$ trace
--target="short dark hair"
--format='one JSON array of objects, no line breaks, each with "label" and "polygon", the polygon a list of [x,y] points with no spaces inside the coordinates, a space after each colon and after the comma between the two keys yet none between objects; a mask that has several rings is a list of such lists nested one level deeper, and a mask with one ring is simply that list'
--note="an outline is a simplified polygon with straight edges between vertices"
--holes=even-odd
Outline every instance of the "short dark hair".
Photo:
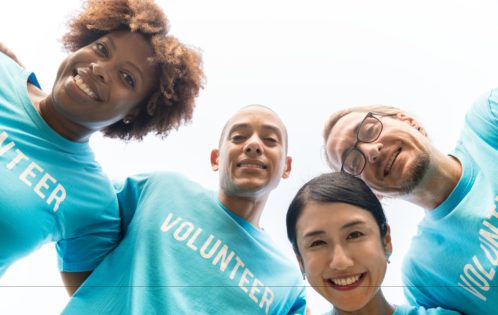
[{"label": "short dark hair", "polygon": [[333,172],[320,175],[312,179],[301,187],[292,201],[287,212],[286,218],[287,236],[292,245],[296,255],[300,255],[297,244],[296,233],[296,228],[297,222],[307,204],[311,201],[327,203],[334,202],[347,203],[361,208],[371,213],[379,227],[381,238],[385,237],[387,230],[387,220],[380,202],[372,191],[362,180],[358,178],[343,172]]},{"label": "short dark hair", "polygon": [[106,137],[125,139],[141,139],[150,132],[163,136],[167,135],[172,129],[176,129],[192,119],[195,99],[204,83],[204,76],[200,54],[195,50],[184,45],[168,33],[168,20],[162,9],[152,0],[86,0],[83,5],[83,11],[69,21],[69,28],[62,40],[65,48],[69,51],[73,52],[91,43],[110,32],[117,31],[126,31],[139,33],[149,42],[155,54],[151,60],[157,69],[157,83],[153,90],[138,106],[139,110],[137,115],[131,123],[126,124],[121,120],[103,129],[103,133]]}]

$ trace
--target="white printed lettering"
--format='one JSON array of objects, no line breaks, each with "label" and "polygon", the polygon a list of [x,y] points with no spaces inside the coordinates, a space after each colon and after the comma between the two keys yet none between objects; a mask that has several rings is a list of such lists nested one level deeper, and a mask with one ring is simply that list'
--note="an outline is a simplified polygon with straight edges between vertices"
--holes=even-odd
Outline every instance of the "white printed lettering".
[{"label": "white printed lettering", "polygon": [[39,173],[43,172],[43,169],[33,162],[31,162],[25,170],[19,175],[19,179],[24,182],[24,183],[30,187],[32,186],[32,182],[29,181],[28,176],[31,177],[35,178],[36,175],[33,171],[33,169],[37,169]]},{"label": "white printed lettering", "polygon": [[10,150],[16,144],[13,142],[9,142],[8,144],[4,145],[4,141],[6,140],[8,136],[6,132],[2,132],[0,135],[0,155],[2,155],[6,152]]},{"label": "white printed lettering", "polygon": [[45,173],[42,178],[35,186],[33,190],[35,191],[35,193],[43,199],[45,199],[45,195],[42,193],[41,189],[44,188],[46,189],[50,186],[46,184],[47,180],[48,180],[55,184],[56,182],[56,181],[50,174],[46,173]]},{"label": "white printed lettering", "polygon": [[260,292],[261,290],[258,288],[264,284],[256,278],[254,278],[253,284],[249,294],[249,297],[256,303],[258,303],[258,300],[255,294]]},{"label": "white printed lettering", "polygon": [[262,298],[259,305],[260,308],[263,308],[264,305],[266,305],[265,311],[265,315],[269,313],[269,308],[272,303],[274,299],[274,295],[273,291],[269,288],[265,288],[265,290]]},{"label": "white printed lettering", "polygon": [[244,285],[245,283],[249,283],[249,281],[247,278],[248,276],[252,278],[253,278],[253,275],[248,268],[245,268],[244,272],[243,272],[239,282],[238,285],[243,291],[247,293],[248,291],[248,290]]},{"label": "white printed lettering", "polygon": [[458,283],[459,287],[460,286],[483,301],[485,301],[487,300],[485,296],[484,296],[479,292],[472,286],[470,284],[467,279],[464,278],[463,275],[460,275],[460,279],[466,284],[464,285],[459,282]]},{"label": "white printed lettering", "polygon": [[168,215],[161,226],[161,231],[166,232],[172,228],[174,226],[179,223],[182,219],[183,218],[176,218],[174,222],[170,223],[171,220],[174,214],[170,213]]},{"label": "white printed lettering", "polygon": [[202,231],[202,229],[200,228],[198,228],[192,237],[191,237],[187,243],[187,246],[193,250],[196,251],[198,249],[197,246],[194,245],[195,240],[197,239],[199,235]]},{"label": "white printed lettering", "polygon": [[51,205],[51,202],[55,200],[55,204],[53,208],[53,210],[55,213],[58,209],[61,203],[65,200],[66,196],[66,192],[64,187],[62,185],[58,184],[54,190],[52,192],[47,200],[47,204]]},{"label": "white printed lettering", "polygon": [[220,265],[220,271],[224,271],[230,262],[234,255],[234,253],[235,252],[231,251],[227,258],[228,246],[226,245],[224,245],[220,250],[215,258],[212,262],[213,265],[216,265],[220,260],[222,261]]},{"label": "white printed lettering", "polygon": [[241,261],[239,257],[237,255],[236,260],[236,264],[233,269],[229,277],[232,281],[234,279],[239,267],[242,267],[246,265]]},{"label": "white printed lettering", "polygon": [[200,251],[200,254],[202,258],[208,259],[212,257],[217,249],[221,243],[220,239],[219,241],[218,239],[210,250],[209,253],[206,253],[206,250],[211,242],[213,240],[214,236],[210,234],[208,238],[204,243]]},{"label": "white printed lettering", "polygon": [[[483,251],[484,251],[487,258],[494,266],[497,266],[498,264],[498,250],[494,247],[488,242],[481,238],[478,239],[481,241],[481,245],[480,246]],[[495,256],[493,258],[490,252],[490,250],[492,250]],[[484,244],[487,245],[488,248],[485,247]]]},{"label": "white printed lettering", "polygon": [[[193,231],[194,227],[192,223],[187,221],[188,222],[184,222],[178,227],[173,235],[175,239],[179,241],[183,241],[188,238],[191,232]],[[184,227],[188,228],[183,232],[184,229]],[[183,233],[183,235],[181,235],[182,231]]]},{"label": "white printed lettering", "polygon": [[6,166],[6,167],[8,170],[12,170],[21,160],[28,160],[28,157],[21,152],[20,150],[16,149],[15,152],[17,153],[16,157],[9,162]]}]

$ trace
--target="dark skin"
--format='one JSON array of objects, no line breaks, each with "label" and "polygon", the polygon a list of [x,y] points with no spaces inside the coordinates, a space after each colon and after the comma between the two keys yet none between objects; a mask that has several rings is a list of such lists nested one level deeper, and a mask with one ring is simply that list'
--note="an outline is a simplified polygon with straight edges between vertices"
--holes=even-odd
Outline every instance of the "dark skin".
[{"label": "dark skin", "polygon": [[[60,66],[52,92],[48,95],[30,83],[27,84],[27,89],[34,106],[47,123],[57,132],[67,139],[77,142],[86,142],[93,133],[102,129],[125,117],[133,119],[136,106],[151,93],[155,76],[155,68],[147,63],[147,58],[152,56],[153,52],[151,47],[140,34],[125,32],[112,32],[93,43],[69,55]],[[67,292],[71,297],[92,271],[60,273]],[[0,51],[23,66],[14,53],[0,42]]]}]

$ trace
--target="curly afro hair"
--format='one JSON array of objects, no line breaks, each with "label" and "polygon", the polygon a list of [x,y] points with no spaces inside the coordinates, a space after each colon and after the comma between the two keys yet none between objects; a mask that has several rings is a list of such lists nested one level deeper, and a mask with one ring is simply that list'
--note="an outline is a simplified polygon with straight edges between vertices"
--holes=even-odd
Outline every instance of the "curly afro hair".
[{"label": "curly afro hair", "polygon": [[156,66],[158,73],[158,82],[152,93],[139,106],[138,113],[131,123],[125,123],[121,120],[103,129],[103,134],[108,137],[127,140],[134,139],[140,140],[151,131],[158,135],[165,136],[172,130],[191,120],[195,103],[194,101],[203,85],[204,77],[201,58],[198,52],[186,46],[173,37],[168,35],[168,20],[160,7],[151,0],[87,0],[83,6],[83,11],[69,22],[69,29],[62,39],[64,46],[68,51],[73,52],[93,42],[109,32],[127,30],[141,33],[150,43],[154,51],[154,57],[152,61]]}]

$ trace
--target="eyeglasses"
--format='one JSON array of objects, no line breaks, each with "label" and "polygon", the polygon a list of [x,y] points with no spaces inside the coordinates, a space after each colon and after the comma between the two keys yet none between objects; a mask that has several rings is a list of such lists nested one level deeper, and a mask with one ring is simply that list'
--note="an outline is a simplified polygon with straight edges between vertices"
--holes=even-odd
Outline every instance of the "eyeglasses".
[{"label": "eyeglasses", "polygon": [[382,132],[383,126],[382,122],[373,115],[375,115],[382,117],[387,116],[392,116],[392,114],[377,114],[369,112],[362,121],[359,126],[356,134],[357,140],[353,147],[345,152],[341,168],[341,172],[346,172],[354,176],[359,176],[365,168],[367,159],[364,153],[357,148],[359,143],[371,143],[377,140]]}]

